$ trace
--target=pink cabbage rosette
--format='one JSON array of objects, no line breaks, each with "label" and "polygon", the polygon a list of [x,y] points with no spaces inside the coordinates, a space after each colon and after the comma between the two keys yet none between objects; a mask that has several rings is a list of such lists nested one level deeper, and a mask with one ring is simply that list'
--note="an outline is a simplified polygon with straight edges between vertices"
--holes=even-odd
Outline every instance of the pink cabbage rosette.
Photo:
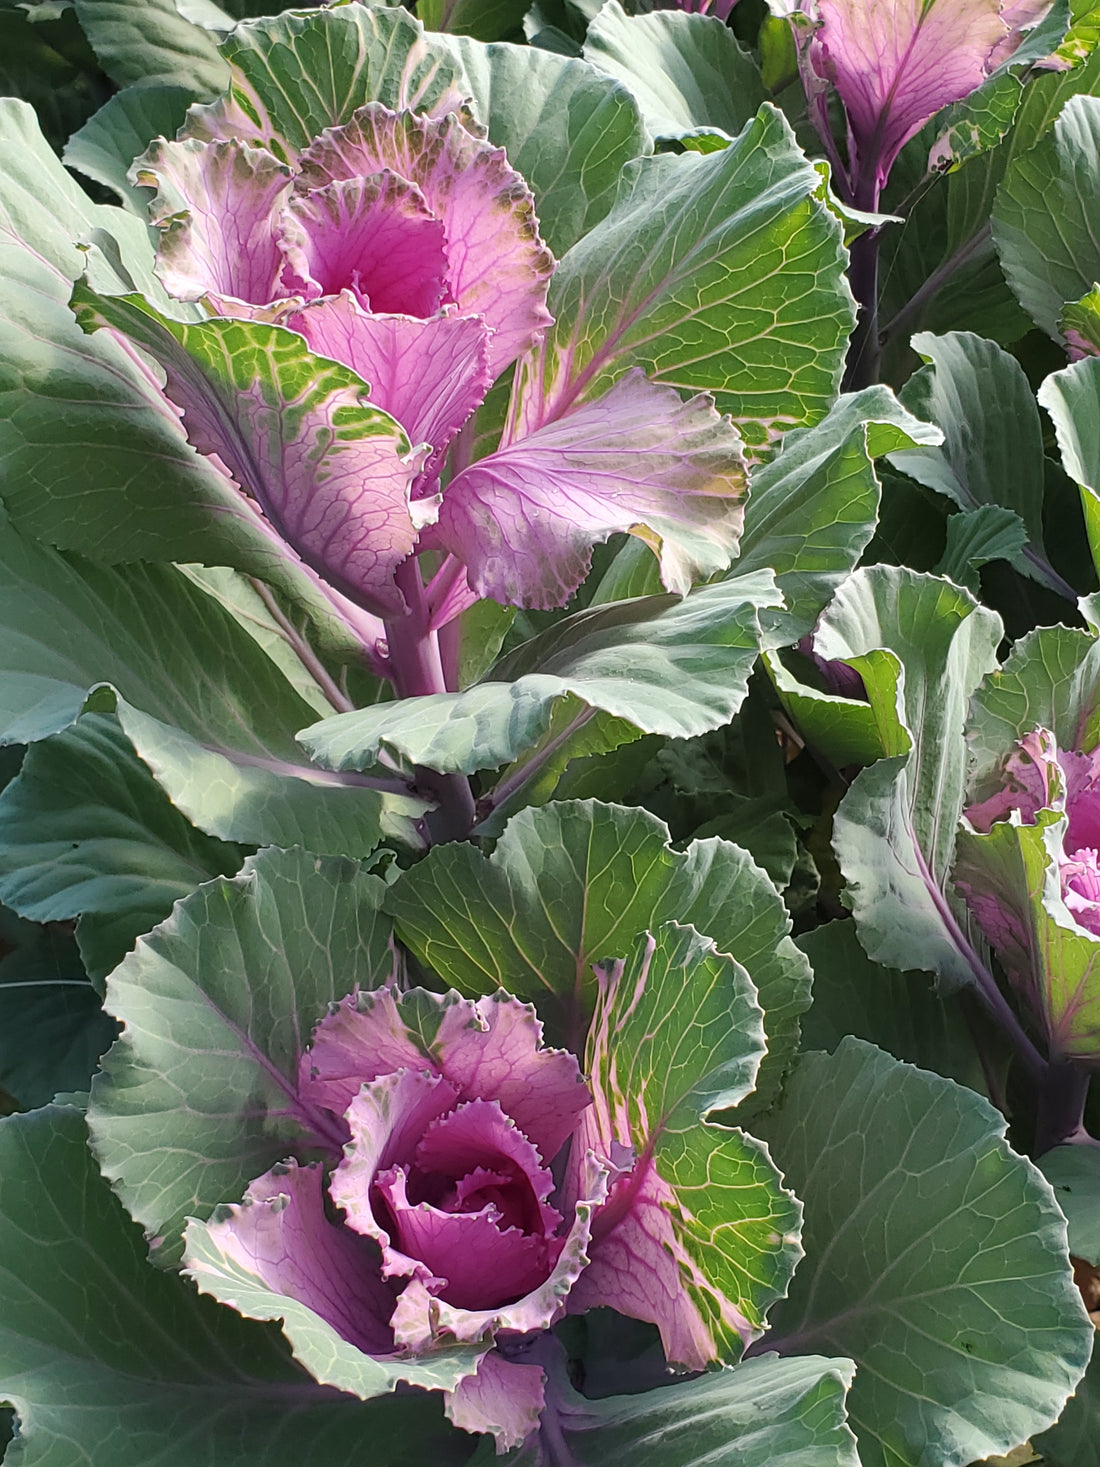
[{"label": "pink cabbage rosette", "polygon": [[1006,764],[1004,786],[983,802],[968,809],[965,816],[976,830],[987,831],[997,822],[1009,819],[1015,811],[1023,823],[1033,824],[1040,810],[1065,810],[1067,820],[1058,866],[1062,896],[1076,923],[1100,937],[1100,749],[1089,754],[1058,749],[1053,734],[1039,728],[1022,739]]},{"label": "pink cabbage rosette", "polygon": [[1095,1064],[1100,1057],[1100,993],[1094,977],[1100,966],[1100,754],[1060,750],[1053,734],[1039,727],[1021,739],[1004,767],[1001,786],[988,798],[968,809],[959,836],[955,881],[1015,990],[1042,1034],[1051,1063],[1067,1060]]},{"label": "pink cabbage rosette", "polygon": [[[156,141],[134,167],[135,181],[156,190],[149,215],[160,233],[156,270],[170,296],[202,304],[215,316],[262,321],[302,335],[312,353],[349,367],[366,386],[370,405],[393,420],[367,448],[348,448],[344,466],[324,458],[334,434],[327,420],[287,448],[242,449],[267,410],[261,383],[248,423],[222,437],[170,371],[168,384],[196,446],[218,458],[306,565],[368,613],[388,621],[415,612],[434,632],[480,596],[540,609],[564,604],[588,572],[592,546],[617,531],[640,534],[658,553],[665,587],[685,595],[694,580],[727,568],[741,530],[744,471],[739,435],[705,393],[687,400],[633,368],[597,398],[517,440],[507,431],[495,450],[476,459],[460,434],[504,370],[536,345],[552,320],[545,302],[555,261],[541,239],[531,191],[465,112],[426,116],[370,102],[297,153],[287,145],[276,152],[230,135],[241,120],[214,107],[196,121],[206,135]],[[421,582],[409,567],[425,548],[441,554],[421,616]],[[283,406],[284,424],[301,409]]]},{"label": "pink cabbage rosette", "polygon": [[[495,1434],[501,1450],[521,1442],[536,1426],[545,1400],[542,1370],[507,1358],[510,1344],[548,1328],[565,1312],[570,1292],[587,1264],[593,1215],[606,1197],[610,1166],[591,1152],[579,1159],[581,1187],[565,1210],[550,1165],[562,1160],[592,1099],[571,1052],[543,1048],[534,1009],[503,993],[477,1000],[387,989],[350,995],[323,1019],[300,1066],[299,1100],[343,1116],[350,1137],[336,1166],[280,1164],[252,1183],[242,1204],[220,1209],[210,1224],[189,1224],[187,1269],[201,1288],[250,1312],[224,1285],[227,1270],[311,1311],[342,1341],[391,1368],[382,1390],[402,1379],[446,1388],[447,1415],[461,1428]],[[437,1376],[418,1374],[418,1364],[442,1361]],[[349,1389],[348,1379],[321,1371],[318,1377]]]}]

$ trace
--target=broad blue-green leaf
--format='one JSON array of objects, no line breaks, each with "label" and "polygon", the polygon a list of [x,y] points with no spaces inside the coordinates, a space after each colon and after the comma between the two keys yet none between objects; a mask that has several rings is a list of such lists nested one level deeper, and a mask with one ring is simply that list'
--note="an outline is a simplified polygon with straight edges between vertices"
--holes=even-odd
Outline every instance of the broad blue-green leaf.
[{"label": "broad blue-green leaf", "polygon": [[682,599],[666,594],[594,608],[565,619],[504,657],[491,671],[490,677],[461,693],[428,695],[338,715],[305,729],[300,740],[320,764],[335,770],[370,768],[384,755],[448,772],[468,773],[517,759],[548,731],[557,706],[567,700],[601,710],[644,731],[679,737],[693,736],[728,722],[740,706],[761,641],[760,610],[779,603],[770,573],[764,572],[705,587]]},{"label": "broad blue-green leaf", "polygon": [[243,1320],[197,1293],[183,1280],[150,1267],[141,1235],[97,1172],[87,1149],[84,1119],[69,1107],[53,1107],[0,1122],[0,1399],[15,1404],[20,1436],[7,1448],[6,1467],[73,1467],[75,1450],[84,1461],[123,1467],[255,1467],[359,1467],[367,1440],[377,1467],[458,1467],[468,1455],[472,1439],[447,1428],[438,1409],[421,1395],[363,1403],[311,1382],[289,1357],[275,1330]]},{"label": "broad blue-green leaf", "polygon": [[710,135],[721,141],[733,139],[768,97],[757,65],[722,21],[710,16],[692,15],[673,10],[628,16],[616,0],[608,0],[588,29],[583,51],[586,60],[623,83],[635,97],[652,138],[671,139]]},{"label": "broad blue-green leaf", "polygon": [[187,443],[178,416],[143,363],[104,332],[92,338],[82,333],[68,306],[73,284],[89,266],[80,244],[95,244],[100,260],[115,259],[122,289],[138,287],[151,299],[168,302],[152,273],[153,251],[145,225],[123,210],[92,204],[42,140],[29,107],[0,100],[0,148],[6,161],[0,184],[0,312],[6,324],[0,354],[0,464],[3,502],[15,522],[33,537],[110,562],[132,559],[179,560],[229,564],[281,584],[298,585],[301,579],[255,509],[224,475]]},{"label": "broad blue-green leaf", "polygon": [[913,336],[911,346],[928,364],[907,381],[901,395],[905,406],[918,417],[929,419],[940,427],[946,437],[942,447],[920,447],[890,454],[890,464],[968,511],[990,504],[1012,510],[1024,523],[1029,544],[1013,561],[1017,569],[1073,602],[1077,594],[1050,566],[1043,543],[1044,452],[1041,420],[1030,385],[1019,363],[995,343],[964,331],[936,337],[924,332]]},{"label": "broad blue-green leaf", "polygon": [[222,606],[176,568],[154,565],[102,568],[66,557],[0,526],[0,683],[12,722],[0,735],[8,741],[44,737],[68,726],[85,705],[89,688],[111,684],[92,695],[96,711],[117,711],[125,733],[175,804],[200,829],[223,840],[304,845],[320,853],[364,855],[375,848],[387,828],[397,839],[419,841],[413,824],[424,803],[311,767],[293,738],[293,731],[312,718],[313,711],[256,643]]},{"label": "broad blue-green leaf", "polygon": [[1092,1359],[1084,1378],[1067,1404],[1057,1424],[1048,1431],[1033,1438],[1032,1445],[1045,1467],[1097,1467],[1100,1462],[1100,1350],[1094,1346]]},{"label": "broad blue-green leaf", "polygon": [[935,1070],[984,1095],[987,1081],[967,1015],[955,996],[945,999],[938,995],[928,974],[915,971],[902,972],[873,963],[862,949],[852,920],[833,921],[797,937],[796,943],[809,959],[814,972],[812,1006],[802,1021],[802,1048],[834,1050],[848,1033],[878,1046],[900,1060]]},{"label": "broad blue-green leaf", "polygon": [[4,953],[0,961],[0,1087],[25,1110],[49,1103],[58,1092],[85,1091],[100,1057],[118,1033],[113,1020],[102,1011],[101,998],[87,978],[74,940],[58,931],[21,922],[0,910]]},{"label": "broad blue-green leaf", "polygon": [[1048,377],[1039,388],[1038,399],[1052,419],[1063,463],[1067,474],[1080,488],[1086,526],[1094,564],[1100,565],[1100,357],[1087,357]]},{"label": "broad blue-green leaf", "polygon": [[790,428],[808,425],[822,417],[835,397],[854,308],[843,271],[842,226],[819,196],[821,178],[798,148],[784,116],[767,104],[729,147],[708,155],[664,155],[627,165],[612,212],[565,255],[551,284],[548,304],[557,321],[517,375],[518,412],[525,429],[553,419],[578,402],[596,397],[631,366],[641,366],[653,379],[685,390],[714,392],[719,409],[732,415],[751,448],[761,449]]},{"label": "broad blue-green leaf", "polygon": [[123,205],[144,218],[144,198],[130,183],[127,175],[131,164],[157,136],[174,137],[183,122],[188,104],[194,99],[187,87],[165,83],[157,85],[142,84],[126,87],[112,97],[69,139],[64,151],[64,162],[96,182],[115,191]]},{"label": "broad blue-green leaf", "polygon": [[246,863],[239,877],[211,882],[177,905],[169,919],[141,942],[108,979],[106,1008],[126,1026],[93,1085],[89,1123],[98,1160],[130,1212],[156,1240],[159,1257],[176,1260],[184,1218],[241,1198],[249,1182],[296,1150],[318,1145],[339,1151],[345,1134],[326,1113],[297,1099],[298,1061],[326,1007],[358,987],[375,988],[394,972],[389,922],[379,913],[384,884],[352,861],[321,858],[296,850],[263,852]]},{"label": "broad blue-green leaf", "polygon": [[755,1090],[739,1116],[771,1102],[797,1045],[798,1016],[809,1005],[809,966],[787,936],[791,925],[782,901],[764,875],[740,848],[715,838],[694,842],[682,853],[671,848],[667,827],[648,812],[586,801],[563,801],[514,815],[488,858],[469,844],[438,846],[394,883],[385,899],[403,941],[443,983],[473,996],[501,987],[538,1003],[559,1030],[579,1046],[595,996],[594,963],[629,946],[638,933],[670,920],[695,926],[740,963],[752,979],[766,1014],[768,1051]]},{"label": "broad blue-green leaf", "polygon": [[893,706],[879,709],[882,719],[893,718],[904,749],[862,771],[842,801],[834,821],[834,846],[848,886],[844,897],[855,915],[862,943],[872,959],[892,968],[930,968],[950,987],[975,981],[972,956],[945,895],[966,784],[967,754],[963,731],[969,699],[984,675],[993,669],[1002,632],[999,618],[953,584],[899,568],[880,566],[857,572],[836,596],[815,639],[818,652],[826,658],[841,658],[861,672],[867,654],[884,649],[900,665]]},{"label": "broad blue-green leaf", "polygon": [[1068,100],[1052,131],[1029,152],[1013,160],[998,190],[992,216],[993,235],[1005,274],[1021,305],[1047,333],[1060,341],[1059,323],[1065,304],[1081,298],[1100,277],[1100,245],[1093,222],[1096,181],[1100,174],[1100,97],[1080,96]]},{"label": "broad blue-green leaf", "polygon": [[373,99],[394,110],[442,111],[464,100],[457,68],[440,37],[426,37],[422,25],[403,9],[350,4],[331,10],[298,11],[242,23],[225,40],[219,49],[232,74],[227,98],[192,113],[189,130],[214,136],[240,136],[244,141],[265,146],[284,159],[294,155],[328,127],[346,122],[358,107]]},{"label": "broad blue-green leaf", "polygon": [[1070,1253],[1093,1265],[1100,1265],[1100,1149],[1090,1145],[1062,1145],[1048,1152],[1036,1163],[1052,1187],[1059,1206],[1067,1218]]},{"label": "broad blue-green leaf", "polygon": [[859,673],[869,701],[832,693],[811,685],[792,674],[784,662],[773,653],[764,659],[784,709],[813,749],[840,770],[853,765],[864,766],[908,749],[908,738],[898,726],[895,709],[900,670],[896,656],[883,650],[865,655]]},{"label": "broad blue-green leaf", "polygon": [[219,94],[227,84],[228,74],[214,41],[205,29],[183,18],[174,0],[73,0],[78,17],[102,67],[121,88],[134,83],[167,84],[186,87],[193,99],[207,100]]},{"label": "broad blue-green leaf", "polygon": [[112,968],[133,945],[134,940],[168,915],[174,902],[214,876],[232,874],[240,865],[242,852],[195,829],[172,804],[112,719],[93,713],[28,751],[20,774],[0,795],[0,901],[36,923],[65,921],[86,913],[78,929],[81,951],[90,972],[99,978]]},{"label": "broad blue-green leaf", "polygon": [[455,34],[468,35],[482,42],[494,42],[506,37],[517,39],[522,37],[523,22],[528,0],[421,0],[417,8],[419,17],[425,25],[434,30],[443,30]]},{"label": "broad blue-green leaf", "polygon": [[786,434],[775,457],[757,467],[752,476],[738,560],[731,574],[735,578],[766,566],[773,569],[786,603],[784,610],[768,619],[770,645],[791,644],[811,628],[841,581],[850,573],[872,536],[878,511],[880,487],[872,459],[897,449],[937,444],[942,436],[938,428],[908,413],[886,387],[876,386],[842,396],[815,427]]},{"label": "broad blue-green leaf", "polygon": [[994,505],[983,505],[975,509],[966,510],[950,515],[947,520],[947,541],[943,555],[933,572],[963,586],[976,596],[980,594],[980,580],[977,573],[982,566],[996,560],[1019,561],[1026,553],[1029,533],[1020,516],[1011,510]]},{"label": "broad blue-green leaf", "polygon": [[[584,1467],[680,1467],[858,1467],[854,1438],[846,1422],[845,1395],[852,1378],[852,1362],[804,1355],[788,1359],[770,1355],[745,1361],[734,1370],[724,1370],[643,1393],[588,1400],[570,1389],[567,1382],[553,1382],[554,1399],[561,1402],[559,1419],[573,1462]],[[551,1434],[544,1427],[538,1438],[504,1459],[494,1455],[491,1441],[485,1440],[468,1467],[544,1467]]]},{"label": "broad blue-green leaf", "polygon": [[1014,988],[1027,997],[1045,1032],[1047,1052],[1052,1059],[1094,1062],[1100,1055],[1100,938],[1078,926],[1063,899],[1059,862],[1063,852],[1067,823],[1064,813],[1041,809],[1032,824],[1020,824],[1017,819],[999,820],[985,834],[963,827],[958,834],[958,854],[953,877],[982,926]]},{"label": "broad blue-green leaf", "polygon": [[610,1156],[616,1141],[636,1155],[632,1213],[620,1221],[611,1258],[594,1244],[591,1264],[576,1286],[580,1302],[626,1305],[624,1312],[637,1313],[639,1295],[650,1320],[659,1326],[669,1363],[696,1369],[715,1359],[733,1362],[763,1326],[769,1307],[785,1293],[798,1259],[801,1211],[760,1144],[742,1132],[712,1122],[715,1112],[734,1109],[751,1092],[765,1048],[763,1015],[747,972],[691,927],[672,922],[638,936],[622,958],[597,965],[599,992],[584,1057],[596,1108],[588,1143]]},{"label": "broad blue-green leaf", "polygon": [[791,1352],[824,1350],[850,1356],[858,1365],[848,1404],[863,1467],[917,1467],[922,1461],[957,1467],[1011,1449],[1054,1421],[1087,1365],[1093,1332],[1068,1268],[1064,1221],[1040,1172],[1006,1145],[1004,1120],[983,1098],[935,1074],[906,1065],[851,1037],[833,1055],[807,1054],[790,1079],[780,1113],[758,1125],[790,1183],[805,1204],[805,1259],[795,1276],[789,1298],[776,1309],[775,1335],[764,1342]]}]

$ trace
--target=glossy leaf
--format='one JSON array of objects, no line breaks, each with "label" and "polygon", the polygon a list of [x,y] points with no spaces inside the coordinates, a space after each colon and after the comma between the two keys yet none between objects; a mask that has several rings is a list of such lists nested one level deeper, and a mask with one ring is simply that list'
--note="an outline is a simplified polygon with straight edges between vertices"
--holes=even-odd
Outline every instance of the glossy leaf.
[{"label": "glossy leaf", "polygon": [[1042,329],[1060,341],[1059,324],[1065,304],[1080,299],[1100,277],[1100,248],[1092,223],[1092,199],[1100,166],[1100,97],[1081,96],[1070,98],[1050,133],[1029,152],[1013,160],[998,191],[992,217],[993,235],[1005,274],[1022,306]]},{"label": "glossy leaf", "polygon": [[184,1280],[149,1267],[141,1234],[96,1170],[87,1149],[83,1117],[68,1107],[53,1107],[0,1121],[0,1293],[3,1303],[0,1337],[0,1398],[15,1403],[20,1437],[6,1451],[11,1467],[60,1467],[71,1462],[74,1443],[93,1460],[107,1460],[119,1467],[147,1467],[154,1452],[164,1467],[218,1467],[230,1459],[241,1467],[352,1467],[361,1461],[365,1438],[385,1467],[422,1467],[424,1461],[457,1467],[469,1453],[469,1440],[457,1437],[423,1396],[363,1404],[306,1379],[272,1332],[198,1296]]},{"label": "glossy leaf", "polygon": [[965,331],[937,337],[921,332],[912,338],[911,347],[929,364],[907,381],[901,398],[911,413],[936,423],[946,435],[942,446],[903,450],[890,455],[890,464],[969,511],[991,504],[1013,511],[1024,522],[1029,544],[1013,561],[1018,570],[1072,600],[1076,594],[1050,566],[1043,542],[1044,451],[1041,420],[1028,379],[1015,358],[990,341]]},{"label": "glossy leaf", "polygon": [[628,16],[616,0],[609,0],[588,29],[583,50],[584,59],[623,83],[636,98],[649,133],[655,140],[710,136],[722,141],[732,139],[753,116],[767,95],[756,64],[727,27],[717,18],[668,10]]},{"label": "glossy leaf", "polygon": [[844,798],[835,818],[834,845],[848,885],[845,898],[854,913],[864,947],[875,961],[903,969],[919,962],[952,986],[975,981],[971,957],[945,893],[965,791],[967,760],[963,729],[969,699],[983,676],[994,668],[1001,631],[1000,620],[951,583],[888,566],[858,572],[837,595],[818,632],[815,645],[821,657],[840,657],[860,672],[867,654],[882,648],[898,661],[899,673],[893,706],[883,703],[879,716],[893,725],[902,750],[861,772]]},{"label": "glossy leaf", "polygon": [[750,447],[760,449],[791,428],[808,425],[823,416],[836,394],[846,338],[852,327],[851,298],[844,278],[840,223],[820,197],[820,176],[799,151],[782,114],[766,106],[729,147],[709,155],[668,155],[627,165],[613,211],[562,258],[547,302],[556,321],[543,347],[521,371],[518,392],[520,429],[527,432],[601,393],[630,366],[641,366],[652,379],[687,391],[713,391],[720,411],[730,412]]},{"label": "glossy leaf", "polygon": [[1073,1283],[1066,1253],[1064,1221],[1040,1172],[1006,1145],[1004,1119],[976,1094],[930,1072],[904,1065],[859,1040],[847,1038],[833,1056],[807,1055],[794,1073],[778,1116],[758,1126],[806,1208],[805,1260],[795,1276],[790,1296],[776,1311],[774,1344],[789,1352],[824,1348],[849,1355],[858,1366],[848,1405],[863,1467],[913,1467],[931,1452],[944,1467],[957,1467],[1010,1449],[1053,1422],[1086,1368],[1093,1332]]},{"label": "glossy leaf", "polygon": [[1064,1145],[1047,1152],[1037,1164],[1052,1187],[1059,1206],[1067,1218],[1070,1254],[1096,1266],[1100,1264],[1100,1153],[1097,1148],[1087,1145]]},{"label": "glossy leaf", "polygon": [[797,1043],[798,1016],[809,1003],[809,967],[787,936],[790,921],[776,891],[741,849],[717,838],[693,842],[684,853],[672,850],[665,825],[645,811],[579,801],[560,802],[514,815],[488,858],[467,844],[437,847],[396,881],[386,898],[402,940],[444,983],[474,996],[508,984],[510,992],[537,1002],[558,1036],[564,1032],[578,1042],[597,993],[591,966],[609,954],[628,949],[637,934],[669,920],[695,925],[748,971],[765,1011],[768,1049],[754,1092],[737,1118],[770,1104]]},{"label": "glossy leaf", "polygon": [[1100,286],[1094,286],[1081,300],[1067,304],[1058,325],[1068,345],[1071,357],[1075,359],[1087,355],[1100,355]]},{"label": "glossy leaf", "polygon": [[182,124],[192,95],[186,87],[167,83],[158,85],[143,84],[126,87],[111,98],[67,142],[64,155],[66,165],[116,193],[123,206],[144,217],[144,199],[129,182],[128,175],[131,164],[157,136],[172,137]]},{"label": "glossy leaf", "polygon": [[646,731],[683,737],[727,723],[741,704],[760,642],[760,608],[775,604],[775,591],[762,574],[703,588],[682,600],[667,596],[653,596],[578,613],[517,648],[491,670],[494,676],[458,694],[429,695],[333,716],[302,731],[301,741],[319,763],[336,771],[372,768],[385,750],[406,762],[465,774],[520,758],[549,728],[557,705],[578,700]]},{"label": "glossy leaf", "polygon": [[[669,922],[637,938],[622,961],[605,960],[596,970],[599,993],[584,1057],[594,1104],[582,1119],[586,1143],[599,1154],[614,1156],[614,1143],[631,1148],[636,1159],[630,1176],[617,1184],[630,1209],[606,1235],[597,1214],[589,1264],[571,1293],[572,1307],[609,1306],[657,1324],[669,1363],[696,1370],[716,1360],[733,1361],[761,1330],[768,1309],[785,1291],[799,1257],[800,1207],[785,1189],[764,1148],[743,1133],[712,1122],[715,1112],[735,1108],[752,1089],[765,1046],[763,1016],[747,973],[693,928]],[[605,1207],[613,1214],[618,1198],[613,1190]]]},{"label": "glossy leaf", "polygon": [[212,37],[201,27],[184,18],[174,0],[74,0],[77,16],[103,68],[121,88],[134,83],[179,85],[186,88],[194,100],[204,101],[221,93],[229,76]]},{"label": "glossy leaf", "polygon": [[[425,805],[357,782],[342,783],[308,765],[291,733],[314,715],[311,708],[227,610],[177,569],[155,565],[106,568],[63,556],[0,526],[0,627],[0,661],[9,721],[1,735],[6,741],[39,739],[69,726],[84,707],[90,688],[111,684],[94,695],[97,711],[116,711],[131,742],[176,805],[200,829],[223,840],[257,843],[303,844],[321,854],[367,854],[381,839],[383,822],[399,837],[418,842],[412,823]],[[163,628],[175,627],[175,636],[166,643]]]},{"label": "glossy leaf", "polygon": [[1028,543],[1028,531],[1018,514],[995,505],[984,505],[977,508],[950,515],[947,520],[947,541],[943,555],[934,569],[934,573],[965,587],[976,596],[980,594],[980,582],[977,572],[983,566],[995,560],[1019,561]]},{"label": "glossy leaf", "polygon": [[100,977],[113,968],[137,938],[167,916],[174,902],[214,876],[232,874],[240,864],[241,852],[196,830],[174,807],[112,719],[94,713],[28,751],[20,775],[0,794],[0,900],[35,922],[67,921],[86,913],[79,930],[82,953],[91,972]]},{"label": "glossy leaf", "polygon": [[338,1152],[347,1132],[339,1121],[298,1095],[298,1065],[303,1050],[327,1005],[359,986],[373,989],[394,972],[389,923],[378,912],[384,886],[350,860],[324,860],[298,850],[262,853],[248,862],[238,877],[207,884],[177,906],[169,919],[139,944],[108,980],[107,1007],[126,1027],[93,1086],[89,1123],[99,1162],[134,1218],[143,1224],[164,1263],[178,1259],[183,1220],[240,1197],[250,1181],[297,1149],[321,1146]]},{"label": "glossy leaf", "polygon": [[1052,419],[1064,467],[1069,476],[1080,488],[1086,526],[1094,564],[1100,564],[1100,358],[1086,357],[1061,371],[1052,373],[1039,388],[1038,399]]}]

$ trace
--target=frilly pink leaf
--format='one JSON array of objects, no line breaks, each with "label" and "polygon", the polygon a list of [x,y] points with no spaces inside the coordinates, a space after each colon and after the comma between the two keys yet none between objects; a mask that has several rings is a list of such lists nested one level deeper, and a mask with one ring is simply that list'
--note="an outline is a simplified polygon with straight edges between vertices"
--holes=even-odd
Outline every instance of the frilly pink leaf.
[{"label": "frilly pink leaf", "polygon": [[471,135],[453,113],[437,118],[394,112],[375,102],[360,108],[346,125],[327,129],[301,156],[300,187],[313,190],[339,180],[365,177],[388,169],[417,186],[445,230],[449,293],[460,315],[480,315],[492,330],[491,365],[494,378],[533,343],[552,319],[545,307],[548,282],[556,263],[539,236],[533,199],[523,179],[508,165],[504,152]]},{"label": "frilly pink leaf", "polygon": [[327,1220],[323,1200],[323,1175],[319,1165],[300,1167],[292,1161],[272,1169],[250,1185],[243,1203],[223,1209],[223,1216],[207,1225],[210,1236],[226,1255],[277,1293],[298,1300],[333,1327],[344,1338],[368,1354],[383,1355],[393,1352],[394,1338],[389,1323],[396,1291],[381,1278],[378,1249],[362,1236]]},{"label": "frilly pink leaf", "polygon": [[234,307],[243,303],[267,303],[284,294],[279,282],[285,261],[272,223],[291,192],[291,170],[263,149],[235,141],[208,143],[190,139],[172,142],[156,139],[132,169],[136,183],[158,190],[150,206],[150,222],[159,227],[161,233],[156,270],[169,294],[183,300],[209,299],[219,315],[252,314]]},{"label": "frilly pink leaf", "polygon": [[288,292],[310,299],[350,290],[370,311],[432,316],[447,297],[448,263],[443,224],[432,215],[418,187],[389,172],[339,181],[305,194],[294,194],[282,215],[282,243],[288,264],[285,278]]},{"label": "frilly pink leaf", "polygon": [[833,81],[847,111],[853,148],[851,174],[874,181],[875,197],[855,200],[872,208],[900,148],[935,112],[975,90],[986,77],[992,53],[1008,34],[998,0],[816,0],[822,26],[814,39],[812,53],[815,69]]},{"label": "frilly pink leaf", "polygon": [[430,443],[434,451],[423,472],[427,482],[435,478],[444,455],[455,434],[479,406],[491,383],[488,356],[489,330],[475,317],[439,316],[424,320],[405,315],[374,314],[363,310],[349,291],[330,298],[313,302],[286,320],[289,328],[301,332],[314,352],[347,364],[370,385],[370,399],[401,423],[413,443]]},{"label": "frilly pink leaf", "polygon": [[348,996],[320,1023],[301,1064],[300,1087],[303,1098],[343,1114],[358,1094],[362,1083],[405,1067],[447,1078],[455,1100],[495,1099],[537,1149],[544,1163],[552,1161],[572,1132],[578,1116],[589,1106],[590,1096],[574,1056],[567,1051],[541,1048],[542,1027],[533,1007],[503,993],[471,1001],[453,993],[442,996],[421,991],[401,996],[386,988]]},{"label": "frilly pink leaf", "polygon": [[673,388],[651,384],[640,369],[633,369],[597,400],[483,458],[460,473],[447,488],[433,538],[466,562],[470,584],[479,594],[507,603],[543,609],[563,605],[588,573],[592,546],[618,531],[628,531],[648,542],[658,555],[663,583],[670,590],[685,595],[694,581],[729,567],[742,527],[745,476],[739,435],[728,418],[720,416],[706,394],[684,401]]},{"label": "frilly pink leaf", "polygon": [[540,1366],[515,1363],[505,1360],[495,1349],[482,1358],[475,1375],[467,1376],[446,1399],[446,1416],[458,1427],[470,1432],[493,1433],[499,1454],[519,1446],[537,1427],[545,1402],[545,1376]]}]

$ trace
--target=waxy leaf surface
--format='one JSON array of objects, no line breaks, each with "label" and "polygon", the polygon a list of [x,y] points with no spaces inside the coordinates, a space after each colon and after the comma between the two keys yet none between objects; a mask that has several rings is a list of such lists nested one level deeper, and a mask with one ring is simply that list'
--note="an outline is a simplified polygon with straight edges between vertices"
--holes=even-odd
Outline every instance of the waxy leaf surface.
[{"label": "waxy leaf surface", "polygon": [[508,984],[512,993],[538,1002],[557,1043],[563,1033],[579,1043],[597,994],[593,965],[609,954],[630,949],[637,934],[669,920],[694,925],[747,970],[766,1015],[768,1051],[753,1092],[737,1118],[770,1104],[797,1043],[798,1015],[808,1007],[810,968],[788,937],[789,919],[776,890],[741,848],[717,839],[693,842],[684,853],[672,850],[666,826],[647,812],[588,801],[561,802],[514,815],[488,859],[468,844],[440,846],[399,878],[386,896],[401,938],[443,982],[474,996]]},{"label": "waxy leaf surface", "polygon": [[851,297],[844,277],[840,223],[820,197],[820,176],[800,152],[782,114],[767,105],[727,149],[708,155],[667,155],[627,165],[613,211],[561,260],[547,300],[556,322],[543,345],[522,368],[518,389],[520,431],[529,432],[606,389],[629,366],[641,366],[652,379],[688,391],[711,390],[721,411],[730,413],[751,448],[761,448],[788,429],[807,425],[823,416],[837,393],[845,343],[853,323]]},{"label": "waxy leaf surface", "polygon": [[351,860],[323,860],[298,850],[262,853],[247,863],[238,878],[210,882],[177,906],[170,918],[141,943],[109,979],[107,1007],[126,1027],[94,1085],[88,1120],[100,1164],[133,1215],[159,1243],[159,1257],[172,1262],[179,1256],[180,1233],[187,1215],[207,1216],[216,1205],[241,1197],[248,1183],[301,1146],[339,1149],[347,1133],[340,1122],[299,1096],[299,1059],[326,1007],[356,987],[375,988],[394,972],[389,922],[379,914],[383,884]]},{"label": "waxy leaf surface", "polygon": [[1068,1269],[1063,1219],[1040,1172],[1006,1145],[1003,1119],[984,1099],[938,1075],[901,1064],[872,1046],[847,1037],[834,1055],[807,1054],[789,1082],[781,1111],[758,1127],[805,1207],[805,1260],[796,1273],[789,1298],[776,1309],[774,1343],[784,1351],[827,1349],[850,1356],[858,1366],[848,1405],[863,1467],[917,1467],[931,1451],[944,1467],[957,1467],[1010,1449],[1055,1420],[1087,1364],[1093,1333]]},{"label": "waxy leaf surface", "polygon": [[628,1210],[607,1233],[597,1213],[590,1263],[571,1294],[571,1307],[607,1306],[658,1325],[668,1361],[695,1370],[717,1360],[732,1361],[761,1330],[768,1309],[785,1291],[801,1251],[798,1241],[801,1213],[762,1146],[742,1132],[707,1122],[714,1112],[736,1107],[753,1087],[765,1046],[763,1016],[747,973],[691,927],[669,922],[637,938],[623,961],[606,960],[597,967],[598,998],[584,1057],[594,1104],[581,1120],[585,1142],[600,1155],[614,1155],[613,1142],[634,1150],[634,1168],[610,1195],[606,1211]]},{"label": "waxy leaf surface", "polygon": [[13,1467],[72,1467],[74,1443],[87,1460],[112,1462],[118,1467],[225,1467],[354,1467],[362,1461],[364,1439],[387,1467],[421,1467],[427,1459],[444,1467],[459,1467],[470,1451],[423,1397],[361,1403],[310,1381],[288,1355],[276,1334],[198,1296],[184,1280],[150,1267],[141,1234],[97,1171],[88,1151],[83,1117],[68,1107],[51,1107],[0,1121],[0,1399],[15,1404],[21,1433],[4,1458]]}]

